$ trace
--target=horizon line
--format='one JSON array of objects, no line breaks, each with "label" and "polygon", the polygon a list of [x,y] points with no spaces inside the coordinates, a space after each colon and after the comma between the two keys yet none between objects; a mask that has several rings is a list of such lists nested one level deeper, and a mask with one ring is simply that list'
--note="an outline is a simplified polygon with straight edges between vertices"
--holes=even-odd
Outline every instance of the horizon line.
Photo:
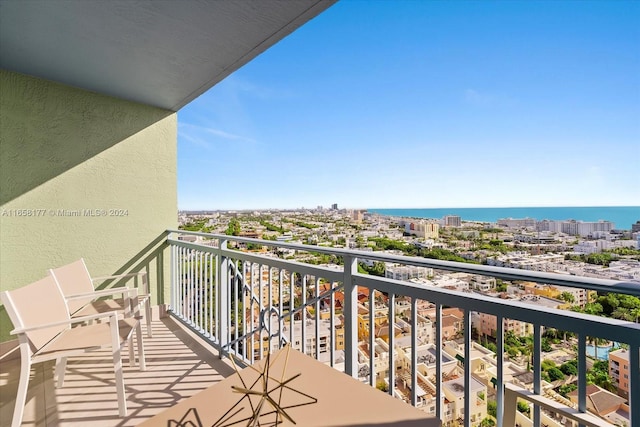
[{"label": "horizon line", "polygon": [[[357,207],[339,207],[338,210],[348,209],[355,210],[400,210],[413,209],[411,210],[424,209],[432,210],[439,209],[519,209],[542,208],[640,208],[640,205],[566,205],[562,206],[540,205],[541,206],[532,205],[530,206],[485,206],[463,207],[448,206],[440,207],[369,207],[365,208]],[[317,210],[319,206],[313,207],[308,207],[300,206],[298,207],[267,207],[257,208],[258,207],[249,208],[179,208],[178,211],[250,211],[273,210]],[[331,207],[320,206],[324,209],[331,210]]]}]

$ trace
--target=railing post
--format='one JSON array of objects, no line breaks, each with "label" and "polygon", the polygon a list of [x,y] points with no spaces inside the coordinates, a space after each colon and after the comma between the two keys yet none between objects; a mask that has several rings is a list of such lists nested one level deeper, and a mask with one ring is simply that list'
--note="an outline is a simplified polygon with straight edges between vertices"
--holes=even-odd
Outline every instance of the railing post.
[{"label": "railing post", "polygon": [[[393,397],[395,392],[396,376],[395,344],[394,330],[395,324],[395,294],[391,291],[388,296],[389,305],[388,308],[389,330],[388,346],[389,346],[389,388],[388,392]],[[373,325],[372,333],[375,333],[375,325]]]},{"label": "railing post", "polygon": [[218,331],[218,337],[220,345],[219,357],[222,358],[225,353],[230,349],[224,349],[228,344],[230,318],[229,291],[228,268],[229,270],[228,259],[222,252],[227,249],[228,240],[224,239],[219,239],[220,254],[216,258],[216,266],[217,286],[218,288],[216,293],[218,302],[218,323],[217,327]]},{"label": "railing post", "polygon": [[587,384],[587,378],[586,349],[586,342],[587,338],[585,334],[581,332],[578,336],[578,408],[579,412],[583,413],[587,412],[586,394]]},{"label": "railing post", "polygon": [[369,377],[370,386],[375,387],[377,378],[376,377],[375,362],[376,358],[375,351],[375,312],[376,308],[375,295],[375,290],[371,288],[369,296],[369,326],[368,330],[369,350],[370,355],[369,356],[370,378]]},{"label": "railing post", "polygon": [[509,388],[505,388],[504,393],[504,410],[502,420],[504,426],[515,426],[517,402],[517,395],[514,391]]},{"label": "railing post", "polygon": [[177,253],[178,247],[169,244],[170,252],[170,306],[170,310],[173,310],[175,313],[176,306],[177,284],[177,262],[178,258]]},{"label": "railing post", "polygon": [[[541,362],[542,364],[541,356],[542,352],[541,347],[541,338],[542,329],[539,323],[534,326],[534,338],[532,355],[533,363],[533,390],[536,395],[542,395],[541,378]],[[540,425],[541,410],[540,405],[534,404],[531,412],[534,425]]]},{"label": "railing post", "polygon": [[504,318],[500,315],[496,317],[496,347],[497,375],[495,387],[496,387],[496,395],[497,409],[496,418],[498,427],[503,427],[505,426],[503,417],[505,412],[504,389],[504,379],[503,381],[504,370]]},{"label": "railing post", "polygon": [[464,329],[463,334],[465,343],[464,354],[464,399],[465,403],[464,408],[464,426],[471,426],[471,385],[472,378],[471,371],[472,342],[471,335],[471,311],[467,309],[464,310],[463,325]]},{"label": "railing post", "polygon": [[630,409],[631,425],[637,425],[640,421],[640,346],[636,343],[632,343],[629,348],[629,364],[630,370],[629,381],[629,401],[631,405]]},{"label": "railing post", "polygon": [[[157,283],[156,290],[157,293],[156,298],[156,302],[158,305],[162,304],[166,304],[165,285],[165,266],[164,262],[165,256],[165,250],[158,251],[156,262],[156,279]],[[150,265],[145,266],[146,275],[142,277],[142,285],[145,293],[151,296],[150,279],[149,281],[150,273]],[[145,316],[151,317],[151,300],[145,306]]]},{"label": "railing post", "polygon": [[442,389],[443,376],[442,375],[442,351],[443,346],[442,327],[442,304],[436,303],[435,317],[436,333],[435,339],[436,347],[435,355],[436,359],[436,379],[435,383],[436,389],[436,417],[444,421],[445,408],[444,407],[444,401]]},{"label": "railing post", "polygon": [[417,406],[417,387],[418,383],[417,374],[417,347],[418,349],[417,334],[418,323],[417,320],[417,298],[411,298],[411,318],[412,322],[411,327],[411,403],[413,406]]},{"label": "railing post", "polygon": [[345,304],[343,310],[345,329],[345,373],[353,377],[357,377],[358,372],[357,359],[358,333],[357,326],[357,288],[354,282],[353,274],[357,272],[357,258],[350,255],[344,255],[344,298]]}]

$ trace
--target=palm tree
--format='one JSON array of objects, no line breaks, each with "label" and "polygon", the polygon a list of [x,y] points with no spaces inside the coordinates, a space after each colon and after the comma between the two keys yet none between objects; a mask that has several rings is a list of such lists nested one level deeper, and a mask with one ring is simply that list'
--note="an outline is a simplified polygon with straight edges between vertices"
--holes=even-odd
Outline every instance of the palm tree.
[{"label": "palm tree", "polygon": [[564,300],[564,301],[569,303],[572,304],[575,302],[575,298],[573,294],[567,291],[560,293],[559,299]]},{"label": "palm tree", "polygon": [[598,355],[598,350],[599,346],[609,343],[606,339],[595,337],[587,337],[587,342],[593,345],[594,345],[594,357],[597,362],[599,360]]},{"label": "palm tree", "polygon": [[550,328],[546,328],[543,335],[544,336],[551,339],[557,339],[561,336],[559,331],[557,329],[549,327]]},{"label": "palm tree", "polygon": [[633,321],[634,317],[629,309],[622,307],[618,307],[613,311],[611,315],[613,318],[625,320],[629,321]]},{"label": "palm tree", "polygon": [[532,359],[534,346],[533,340],[533,336],[529,336],[525,337],[525,344],[519,348],[523,356],[527,356],[527,371],[531,370]]}]

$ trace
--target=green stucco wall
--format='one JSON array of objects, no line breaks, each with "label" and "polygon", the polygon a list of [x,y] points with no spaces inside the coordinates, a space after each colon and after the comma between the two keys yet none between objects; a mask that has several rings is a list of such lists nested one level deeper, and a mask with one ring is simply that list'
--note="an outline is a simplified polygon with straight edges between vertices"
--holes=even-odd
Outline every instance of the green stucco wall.
[{"label": "green stucco wall", "polygon": [[[131,270],[144,264],[151,272],[152,288],[158,284],[157,271],[166,271],[169,259],[156,263],[157,255],[163,253],[161,236],[166,229],[177,227],[177,118],[174,112],[138,104],[6,71],[0,71],[0,286],[3,290],[17,288],[43,277],[48,269],[84,257],[92,276],[96,276]],[[6,341],[11,325],[1,307],[0,318],[0,341]],[[163,291],[154,288],[155,302]]]}]

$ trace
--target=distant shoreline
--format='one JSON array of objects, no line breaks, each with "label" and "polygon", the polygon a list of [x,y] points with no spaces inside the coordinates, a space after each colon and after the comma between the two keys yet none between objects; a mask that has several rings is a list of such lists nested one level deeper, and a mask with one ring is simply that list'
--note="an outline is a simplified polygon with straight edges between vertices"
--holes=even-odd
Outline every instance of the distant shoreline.
[{"label": "distant shoreline", "polygon": [[472,221],[494,223],[500,219],[509,218],[517,219],[528,218],[539,220],[575,220],[588,222],[609,221],[613,223],[616,229],[631,229],[631,225],[640,220],[640,206],[607,206],[603,207],[532,207],[466,208],[398,208],[389,209],[371,208],[366,211],[387,216],[392,216],[439,219],[447,215],[459,215],[463,221]]}]

